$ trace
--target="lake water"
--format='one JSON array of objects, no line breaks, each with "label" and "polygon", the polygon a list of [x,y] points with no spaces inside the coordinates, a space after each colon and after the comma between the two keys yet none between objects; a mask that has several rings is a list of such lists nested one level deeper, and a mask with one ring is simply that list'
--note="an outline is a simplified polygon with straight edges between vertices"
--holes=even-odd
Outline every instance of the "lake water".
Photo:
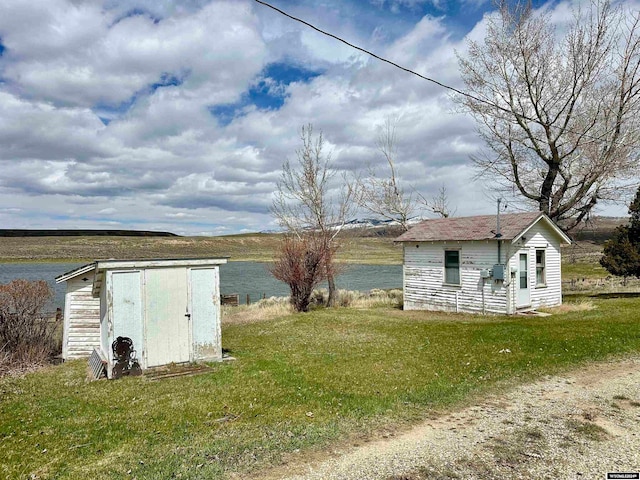
[{"label": "lake water", "polygon": [[[274,279],[267,271],[267,264],[254,262],[230,262],[220,266],[221,294],[239,294],[241,303],[245,303],[248,294],[252,302],[256,301],[264,296],[286,296],[290,293],[287,285]],[[402,287],[402,265],[347,265],[344,272],[335,280],[337,288],[351,290],[366,291],[376,288],[385,289]],[[55,278],[84,264],[78,263],[16,263],[0,264],[0,283],[4,284],[14,279],[21,278],[29,280],[44,280],[48,282],[54,293],[51,309],[64,307],[65,284],[55,284]],[[326,284],[320,286],[326,288]]]}]

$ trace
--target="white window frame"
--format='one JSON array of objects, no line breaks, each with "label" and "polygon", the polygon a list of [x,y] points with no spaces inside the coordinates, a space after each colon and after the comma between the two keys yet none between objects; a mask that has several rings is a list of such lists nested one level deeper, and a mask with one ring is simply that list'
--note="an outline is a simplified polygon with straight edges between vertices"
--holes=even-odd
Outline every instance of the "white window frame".
[{"label": "white window frame", "polygon": [[[446,285],[457,286],[461,286],[461,250],[454,248],[445,248],[443,254],[443,284]],[[456,283],[448,282],[447,275],[447,252],[456,252],[458,256],[458,282]]]},{"label": "white window frame", "polygon": [[[535,260],[536,288],[543,288],[547,286],[546,277],[547,271],[546,262],[547,258],[546,253],[546,249],[542,248],[535,248]],[[538,259],[538,255],[539,251],[542,255],[542,260],[541,267],[539,267]],[[541,276],[540,274],[541,279],[539,278],[538,269],[541,268]]]}]

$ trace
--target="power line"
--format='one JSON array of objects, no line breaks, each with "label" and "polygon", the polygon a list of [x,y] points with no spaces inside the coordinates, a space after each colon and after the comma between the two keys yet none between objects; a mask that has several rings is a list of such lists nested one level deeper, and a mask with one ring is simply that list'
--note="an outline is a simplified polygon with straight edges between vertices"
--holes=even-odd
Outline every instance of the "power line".
[{"label": "power line", "polygon": [[433,83],[441,87],[459,94],[501,109],[508,113],[513,113],[508,110],[493,103],[479,98],[460,90],[419,73],[363,48],[351,43],[336,35],[322,29],[298,17],[292,15],[262,0],[254,0],[257,2],[293,20],[303,24],[322,34],[330,37],[352,48],[367,54],[379,60],[418,77],[422,79]]},{"label": "power line", "polygon": [[[419,73],[352,43],[330,32],[324,30],[298,17],[292,15],[270,4],[263,0],[253,0],[256,2],[273,10],[322,34],[332,38],[354,49],[362,52],[370,56],[420,78],[433,83],[443,88],[476,101],[490,106],[522,120],[539,123],[538,120],[508,109],[488,100],[483,99]],[[565,132],[581,135],[594,141],[599,142],[603,141],[603,137],[596,137],[583,132],[578,132],[565,128]],[[619,145],[635,149],[635,145],[630,145],[623,143]]]}]

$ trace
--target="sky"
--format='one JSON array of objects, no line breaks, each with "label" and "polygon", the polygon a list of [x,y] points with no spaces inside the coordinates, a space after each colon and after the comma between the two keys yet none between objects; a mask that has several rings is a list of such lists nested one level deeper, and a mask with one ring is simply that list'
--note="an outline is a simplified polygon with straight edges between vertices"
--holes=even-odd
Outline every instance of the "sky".
[{"label": "sky", "polygon": [[[269,210],[284,161],[295,162],[301,126],[311,123],[315,132],[321,131],[335,171],[350,178],[370,168],[383,172],[384,160],[376,146],[376,134],[387,118],[397,118],[397,164],[399,179],[406,189],[432,198],[444,184],[457,216],[494,213],[495,205],[488,180],[477,180],[469,156],[483,149],[474,121],[455,106],[449,91],[367,56],[251,0],[1,0],[0,9],[0,228],[63,229],[76,228],[157,230],[186,235],[220,235],[277,229]],[[488,0],[270,0],[273,5],[404,66],[449,85],[462,88],[455,52],[464,54],[467,38],[481,39],[494,3]],[[562,17],[567,11],[566,3],[534,4]],[[601,208],[601,214],[626,216],[625,206]]]}]

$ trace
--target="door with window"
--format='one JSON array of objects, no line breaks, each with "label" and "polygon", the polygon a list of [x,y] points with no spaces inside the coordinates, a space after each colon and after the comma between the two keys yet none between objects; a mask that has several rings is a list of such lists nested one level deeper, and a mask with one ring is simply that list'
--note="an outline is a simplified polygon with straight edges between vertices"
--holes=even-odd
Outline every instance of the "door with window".
[{"label": "door with window", "polygon": [[518,308],[531,305],[530,304],[529,266],[529,257],[528,253],[522,252],[518,254],[518,269],[516,283],[517,281],[517,298],[516,305]]}]

